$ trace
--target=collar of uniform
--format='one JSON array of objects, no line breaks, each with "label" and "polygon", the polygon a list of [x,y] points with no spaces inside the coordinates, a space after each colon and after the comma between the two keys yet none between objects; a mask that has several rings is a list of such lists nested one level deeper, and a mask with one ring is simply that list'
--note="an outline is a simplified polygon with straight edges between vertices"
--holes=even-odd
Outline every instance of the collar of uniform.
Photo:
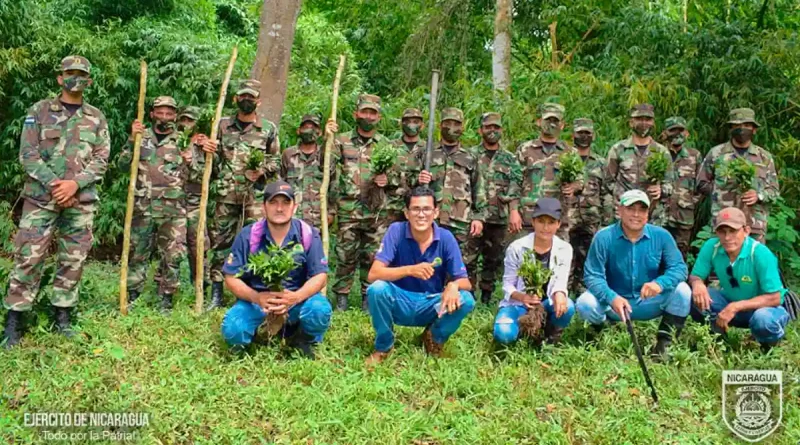
[{"label": "collar of uniform", "polygon": [[155,143],[159,146],[163,145],[168,142],[172,139],[177,137],[179,133],[175,130],[168,134],[159,142],[158,141],[157,136],[153,128],[151,127],[146,129],[144,136],[152,138]]},{"label": "collar of uniform", "polygon": [[449,156],[450,155],[457,153],[461,151],[466,151],[462,145],[460,141],[459,142],[456,149],[452,151],[448,151],[444,149],[444,144],[440,143],[437,147],[437,149],[441,150],[441,151]]},{"label": "collar of uniform", "polygon": [[[626,149],[634,149],[638,146],[633,142],[633,136],[630,136],[630,137],[622,141],[622,143]],[[654,146],[655,141],[651,136],[651,140],[648,144],[648,148]]]},{"label": "collar of uniform", "polygon": [[[684,158],[688,157],[688,151],[685,145],[682,145],[680,150],[677,153],[677,158]],[[669,149],[671,153],[673,152],[672,150],[668,148],[668,151]]]},{"label": "collar of uniform", "polygon": [[[625,234],[622,225],[621,220],[614,224],[615,238],[623,238],[630,241]],[[652,238],[651,230],[651,226],[649,223],[645,225],[641,237],[638,241],[642,239],[648,239]]]},{"label": "collar of uniform", "polygon": [[[291,242],[302,242],[300,232],[296,226],[296,221],[293,217],[290,222],[290,227],[285,238],[283,242],[283,246],[278,246],[282,248],[287,245]],[[266,223],[266,229],[263,236],[262,242],[264,242],[264,249],[270,244],[276,244],[273,238],[269,229],[269,225],[270,224]]]},{"label": "collar of uniform", "polygon": [[[754,155],[758,155],[759,154],[758,149],[760,148],[751,141],[751,143],[748,147],[746,151],[746,153]],[[725,149],[733,153],[738,153],[738,149],[737,148],[733,146],[732,142],[730,140],[725,143]]]},{"label": "collar of uniform", "polygon": [[[59,112],[63,111],[65,108],[60,99],[60,97],[56,97],[50,102],[49,111]],[[83,101],[80,108],[76,112],[76,113],[80,111],[84,114],[89,115],[94,115],[94,113],[88,105]]]},{"label": "collar of uniform", "polygon": [[[238,125],[239,120],[237,119],[238,115],[235,115],[230,118],[230,122],[228,126],[228,128],[234,127],[238,127],[237,123]],[[262,128],[262,120],[258,118],[253,122],[249,122],[251,123],[253,127],[260,129]]]},{"label": "collar of uniform", "polygon": [[[437,223],[433,221],[433,241],[439,241],[441,236],[441,230]],[[405,239],[413,239],[413,237],[410,226],[410,222],[406,221],[405,224]]]}]

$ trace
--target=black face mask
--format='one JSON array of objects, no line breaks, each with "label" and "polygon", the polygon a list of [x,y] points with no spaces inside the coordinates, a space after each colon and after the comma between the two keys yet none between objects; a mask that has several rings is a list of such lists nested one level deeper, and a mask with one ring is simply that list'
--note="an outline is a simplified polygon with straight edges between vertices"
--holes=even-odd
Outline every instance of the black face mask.
[{"label": "black face mask", "polygon": [[731,133],[733,140],[740,144],[745,144],[751,141],[754,133],[752,129],[741,127],[732,130]]},{"label": "black face mask", "polygon": [[593,138],[592,135],[575,135],[573,139],[574,139],[574,141],[575,145],[581,148],[586,148],[590,146],[592,142]]},{"label": "black face mask", "polygon": [[257,106],[254,100],[247,99],[237,100],[237,106],[242,112],[246,114],[250,114],[254,112]]},{"label": "black face mask", "polygon": [[158,131],[162,133],[166,133],[170,131],[174,128],[174,124],[173,122],[157,120],[155,123],[155,127]]}]

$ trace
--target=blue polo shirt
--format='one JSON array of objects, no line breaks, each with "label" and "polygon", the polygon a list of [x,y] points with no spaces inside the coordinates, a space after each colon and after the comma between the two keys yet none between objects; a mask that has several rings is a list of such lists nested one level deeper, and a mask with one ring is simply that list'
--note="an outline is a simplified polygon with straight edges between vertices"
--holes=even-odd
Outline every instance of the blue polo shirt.
[{"label": "blue polo shirt", "polygon": [[414,239],[408,222],[397,222],[390,225],[374,258],[390,267],[400,267],[418,264],[424,262],[434,263],[436,259],[440,258],[441,264],[435,267],[433,276],[427,280],[423,280],[413,277],[405,277],[393,283],[406,291],[432,294],[441,293],[449,281],[467,277],[467,273],[457,241],[451,232],[433,223],[433,241],[425,252],[421,252],[418,243]]},{"label": "blue polo shirt", "polygon": [[[309,250],[305,251],[302,245],[300,221],[293,218],[290,229],[280,247],[284,248],[294,243],[294,257],[297,267],[290,272],[288,277],[283,282],[284,290],[295,291],[301,288],[307,280],[316,275],[328,272],[328,263],[323,250],[320,234],[316,229],[312,230],[312,240]],[[250,236],[254,223],[243,228],[241,232],[237,235],[230,252],[223,266],[223,274],[236,276],[241,273],[240,279],[251,288],[259,292],[268,290],[262,280],[250,272],[245,270],[250,252]],[[258,252],[265,251],[268,246],[275,244],[267,227],[259,245]]]},{"label": "blue polo shirt", "polygon": [[[692,270],[692,275],[705,280],[712,270],[716,273],[723,294],[729,302],[747,300],[762,295],[776,292],[780,292],[782,304],[786,290],[783,285],[779,272],[779,266],[777,258],[768,247],[747,236],[739,254],[732,264],[727,253],[721,245],[718,237],[712,237],[703,244]],[[732,286],[727,267],[732,266],[732,276],[738,283],[737,287]]]}]

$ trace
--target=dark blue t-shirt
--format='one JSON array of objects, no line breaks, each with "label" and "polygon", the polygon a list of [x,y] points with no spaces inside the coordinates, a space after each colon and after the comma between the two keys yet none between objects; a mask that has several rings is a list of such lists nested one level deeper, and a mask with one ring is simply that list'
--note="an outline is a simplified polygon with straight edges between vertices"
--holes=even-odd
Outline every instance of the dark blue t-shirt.
[{"label": "dark blue t-shirt", "polygon": [[438,257],[442,263],[434,268],[435,274],[428,280],[423,280],[413,277],[405,277],[393,283],[399,287],[410,292],[433,293],[441,293],[448,282],[456,279],[467,278],[467,273],[458,244],[452,233],[433,223],[433,241],[424,253],[420,252],[419,245],[412,236],[410,227],[408,222],[397,222],[392,224],[387,231],[376,254],[375,259],[384,263],[389,267],[398,267],[414,265],[424,262],[434,263]]},{"label": "dark blue t-shirt", "polygon": [[[319,232],[315,228],[313,231],[312,240],[309,250],[305,251],[302,245],[300,220],[293,219],[288,233],[281,247],[283,248],[294,243],[295,260],[297,267],[291,271],[287,279],[283,281],[284,290],[295,291],[301,288],[307,280],[316,275],[328,272],[328,261],[325,257]],[[244,272],[239,278],[250,287],[257,291],[267,291],[266,287],[260,278],[245,270],[250,252],[250,235],[254,223],[243,228],[241,232],[237,235],[232,247],[223,267],[223,274],[228,275],[237,275]],[[258,251],[265,251],[267,247],[275,243],[267,229],[260,243]]]}]

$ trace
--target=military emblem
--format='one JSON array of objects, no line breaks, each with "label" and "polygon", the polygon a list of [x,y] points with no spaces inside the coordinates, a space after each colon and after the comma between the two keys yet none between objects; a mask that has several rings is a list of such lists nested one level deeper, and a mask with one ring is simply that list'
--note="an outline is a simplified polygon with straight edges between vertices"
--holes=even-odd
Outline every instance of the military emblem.
[{"label": "military emblem", "polygon": [[782,419],[782,371],[770,371],[748,370],[746,371],[723,371],[722,412],[723,419],[730,430],[740,438],[751,443],[757,442],[769,436],[779,427]]}]

